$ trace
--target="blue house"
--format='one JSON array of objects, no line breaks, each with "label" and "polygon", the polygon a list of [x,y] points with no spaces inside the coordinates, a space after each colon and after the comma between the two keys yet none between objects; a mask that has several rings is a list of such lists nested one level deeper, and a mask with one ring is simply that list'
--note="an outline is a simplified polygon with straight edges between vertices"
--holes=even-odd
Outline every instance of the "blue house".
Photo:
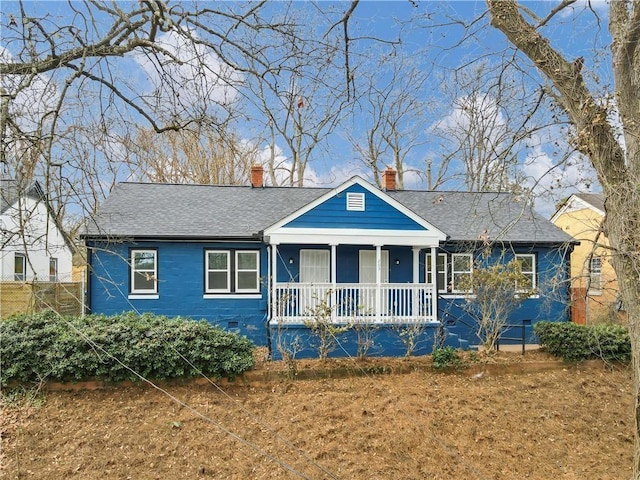
[{"label": "blue house", "polygon": [[[263,187],[261,167],[253,167],[251,186],[229,186],[119,183],[88,226],[84,236],[89,253],[88,306],[93,313],[114,314],[130,310],[202,319],[240,333],[261,345],[268,345],[276,357],[284,344],[294,345],[298,356],[314,355],[309,322],[321,307],[323,318],[335,325],[354,325],[371,327],[369,355],[393,355],[406,351],[403,337],[408,331],[418,332],[416,353],[430,353],[436,336],[456,347],[476,346],[475,320],[464,307],[469,293],[461,286],[487,248],[495,258],[517,258],[535,294],[523,301],[513,314],[510,322],[569,319],[569,257],[574,240],[512,194],[396,190],[395,171],[386,169],[381,190],[356,175],[336,188],[299,188]],[[336,355],[354,354],[359,347],[356,328],[342,334]]]}]

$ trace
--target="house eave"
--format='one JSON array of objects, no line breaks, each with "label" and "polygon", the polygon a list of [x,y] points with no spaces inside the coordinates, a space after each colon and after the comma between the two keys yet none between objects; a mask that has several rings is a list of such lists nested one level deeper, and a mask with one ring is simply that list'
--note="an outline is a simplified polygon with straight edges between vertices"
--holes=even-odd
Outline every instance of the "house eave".
[{"label": "house eave", "polygon": [[243,236],[195,236],[173,235],[104,235],[82,234],[81,237],[85,242],[93,241],[113,243],[132,242],[177,242],[200,243],[245,242],[262,243],[262,236],[258,234],[249,237]]}]

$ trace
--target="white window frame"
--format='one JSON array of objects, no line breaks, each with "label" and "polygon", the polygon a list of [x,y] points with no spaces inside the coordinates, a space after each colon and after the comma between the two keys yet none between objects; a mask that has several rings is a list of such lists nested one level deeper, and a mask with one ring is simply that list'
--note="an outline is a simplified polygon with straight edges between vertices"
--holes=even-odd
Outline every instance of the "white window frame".
[{"label": "white window frame", "polygon": [[[443,277],[442,288],[438,288],[438,293],[447,293],[448,281],[448,257],[446,253],[437,253],[437,259],[443,259],[442,266],[442,270],[438,270],[438,265],[436,261],[436,286],[438,286],[438,276],[442,275]],[[427,251],[425,258],[425,283],[429,284],[433,283],[430,281],[431,271],[431,253]]]},{"label": "white window frame", "polygon": [[[55,257],[50,257],[49,262],[49,282],[58,282],[58,259]],[[52,265],[53,267],[53,275],[52,272]]]},{"label": "white window frame", "polygon": [[[210,294],[228,294],[232,295],[241,294],[251,294],[260,293],[260,250],[205,249],[205,295]],[[227,282],[227,288],[221,289],[212,288],[209,284],[209,272],[226,272]],[[227,269],[211,269],[209,265],[209,253],[225,254],[227,258]],[[255,255],[256,259],[256,265],[255,269],[238,269],[239,262],[238,258],[240,254],[247,254],[247,253]],[[239,273],[255,272],[255,287],[249,288],[238,288]]]},{"label": "white window frame", "polygon": [[[460,290],[456,288],[456,275],[469,274],[470,276],[473,272],[473,255],[469,253],[452,253],[451,256],[451,293],[465,294],[471,292],[467,290]],[[455,270],[456,258],[464,258],[464,257],[468,258],[469,266],[469,270]]]},{"label": "white window frame", "polygon": [[[258,293],[260,290],[260,252],[257,250],[237,250],[235,254],[234,277],[235,282],[234,287],[234,291],[238,293]],[[239,273],[255,272],[255,286],[252,288],[242,289],[238,287],[239,283]],[[251,254],[255,255],[256,264],[255,269],[239,269],[239,262],[238,258],[240,254]]]},{"label": "white window frame", "polygon": [[[26,255],[22,253],[14,253],[14,281],[26,281],[27,267]],[[18,273],[16,270],[17,261],[21,258],[22,273]]]},{"label": "white window frame", "polygon": [[[231,251],[228,250],[207,249],[209,250],[205,250],[205,293],[231,293],[231,272],[232,268],[231,263]],[[227,283],[227,288],[222,288],[218,289],[209,287],[209,272],[226,272]],[[227,258],[227,269],[211,269],[209,263],[209,253],[225,254]]]},{"label": "white window frame", "polygon": [[[531,270],[526,270],[526,271],[522,269],[522,262],[520,262],[521,269],[520,273],[528,277],[530,276],[532,280],[530,289],[526,289],[534,292],[537,288],[537,279],[536,258],[536,254],[515,254],[513,258],[517,261],[523,257],[527,257],[531,258]],[[516,292],[521,292],[525,290],[518,289],[517,281],[516,284]]]},{"label": "white window frame", "polygon": [[[157,278],[158,264],[158,254],[156,249],[132,249],[130,252],[130,275],[131,279],[130,292],[132,294],[158,294],[158,282]],[[154,263],[154,267],[152,270],[146,269],[136,269],[135,264],[135,256],[140,253],[149,253],[153,254]],[[153,279],[153,288],[149,289],[135,288],[135,277],[136,273],[144,273],[151,274]]]},{"label": "white window frame", "polygon": [[[589,260],[589,286],[588,293],[592,295],[598,295],[602,293],[602,256],[593,255]],[[596,269],[595,263],[598,264]]]}]

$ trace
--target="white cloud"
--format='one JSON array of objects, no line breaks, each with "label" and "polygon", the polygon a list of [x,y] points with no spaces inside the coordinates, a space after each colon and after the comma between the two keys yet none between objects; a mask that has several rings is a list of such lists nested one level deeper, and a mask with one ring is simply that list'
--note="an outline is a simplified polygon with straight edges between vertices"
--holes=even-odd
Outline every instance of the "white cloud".
[{"label": "white cloud", "polygon": [[[167,55],[160,54],[156,57],[136,53],[134,58],[146,75],[148,86],[146,93],[151,103],[155,103],[157,108],[172,114],[180,114],[186,110],[216,106],[228,107],[236,101],[238,96],[237,88],[244,80],[243,75],[222,62],[216,55],[207,50],[204,46],[196,44],[173,31],[157,36],[156,43],[168,53]],[[190,32],[190,36],[195,36],[195,32]]]},{"label": "white cloud", "polygon": [[571,155],[565,162],[557,163],[543,150],[542,145],[533,146],[528,154],[524,169],[526,177],[526,187],[530,188],[534,198],[536,211],[549,218],[553,213],[558,202],[574,191],[587,192],[593,191],[597,188],[596,175],[589,161],[577,153]]},{"label": "white cloud", "polygon": [[[42,127],[47,115],[55,109],[59,98],[57,86],[51,77],[41,74],[32,77],[19,75],[3,75],[0,79],[0,85],[10,96],[14,96],[9,107],[10,117],[25,134],[33,133]],[[0,45],[0,62],[11,62],[14,58],[7,49]]]}]

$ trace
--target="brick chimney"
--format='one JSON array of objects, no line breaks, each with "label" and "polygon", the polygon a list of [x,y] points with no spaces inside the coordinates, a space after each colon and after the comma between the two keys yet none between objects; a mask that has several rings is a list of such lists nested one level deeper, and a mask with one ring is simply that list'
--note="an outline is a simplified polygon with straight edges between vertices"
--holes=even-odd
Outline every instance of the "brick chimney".
[{"label": "brick chimney", "polygon": [[389,191],[396,191],[396,170],[391,168],[392,167],[388,167],[383,171],[382,178],[382,182],[384,190]]},{"label": "brick chimney", "polygon": [[264,170],[262,166],[263,165],[255,164],[251,168],[251,186],[255,188],[259,188],[263,187],[263,176]]}]

